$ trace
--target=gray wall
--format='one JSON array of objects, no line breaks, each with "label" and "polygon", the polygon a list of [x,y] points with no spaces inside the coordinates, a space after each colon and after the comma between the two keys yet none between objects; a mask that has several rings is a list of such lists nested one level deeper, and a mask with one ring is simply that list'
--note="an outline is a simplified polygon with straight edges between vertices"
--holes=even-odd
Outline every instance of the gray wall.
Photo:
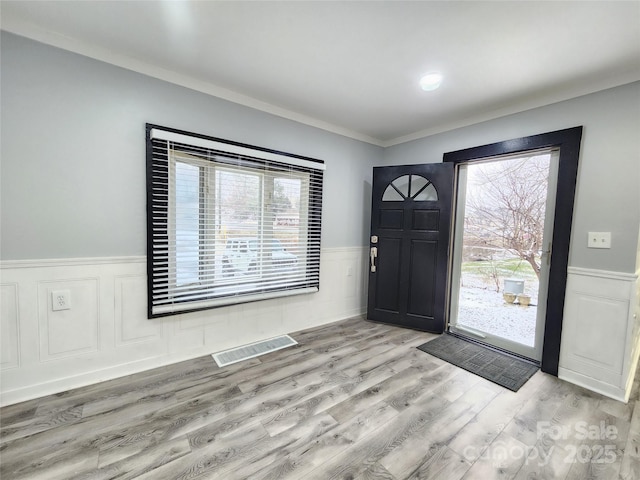
[{"label": "gray wall", "polygon": [[[580,125],[584,127],[570,261],[573,266],[634,273],[640,220],[640,82],[383,149],[242,106],[2,32],[1,137],[0,255],[3,260],[145,255],[145,164],[144,123],[149,122],[322,159],[327,162],[323,216],[323,247],[366,246],[369,226],[371,166],[441,161],[444,152]],[[612,250],[586,249],[587,231],[612,231]]]},{"label": "gray wall", "polygon": [[[640,220],[640,82],[631,84],[544,107],[428,137],[388,148],[384,152],[384,160],[379,165],[441,162],[444,153],[485,144],[577,126],[584,126],[581,149],[569,266],[633,273],[635,270]],[[612,249],[604,250],[586,248],[588,231],[612,231]]]},{"label": "gray wall", "polygon": [[2,110],[0,256],[4,260],[144,255],[146,251],[145,170],[145,122],[153,123],[325,160],[326,164],[323,218],[323,247],[363,246],[368,234],[369,186],[365,179],[370,177],[371,167],[383,157],[381,148],[291,121],[3,32],[1,64],[2,72],[1,94]]}]

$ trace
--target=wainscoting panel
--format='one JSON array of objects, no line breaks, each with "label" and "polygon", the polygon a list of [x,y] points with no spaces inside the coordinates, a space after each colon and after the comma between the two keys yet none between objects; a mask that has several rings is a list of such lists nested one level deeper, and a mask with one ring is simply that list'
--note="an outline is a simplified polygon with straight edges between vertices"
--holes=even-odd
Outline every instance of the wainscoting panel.
[{"label": "wainscoting panel", "polygon": [[18,284],[4,284],[0,285],[0,319],[1,325],[0,330],[1,334],[0,339],[0,368],[3,370],[11,368],[15,368],[19,366],[19,347],[20,343],[19,332],[18,290]]},{"label": "wainscoting panel", "polygon": [[[364,313],[366,302],[366,247],[322,249],[320,292],[147,320],[146,295],[146,258],[129,257],[12,261],[0,264],[2,276],[2,317],[0,336],[2,340],[2,379],[0,403],[5,405],[142,371],[355,316]],[[51,291],[69,290],[72,309],[53,311]]]},{"label": "wainscoting panel", "polygon": [[582,366],[593,369],[592,376],[604,381],[614,380],[612,373],[618,381],[623,372],[624,356],[624,348],[619,347],[626,344],[628,302],[599,297],[595,297],[576,292],[575,298],[578,322],[573,323],[569,322],[568,328],[563,331],[566,335],[566,344],[571,354],[566,355],[565,367],[576,369]]},{"label": "wainscoting panel", "polygon": [[[38,303],[40,342],[40,360],[45,361],[64,357],[77,356],[88,353],[96,352],[98,348],[98,324],[100,316],[98,295],[99,289],[99,278],[84,278],[71,280],[38,282]],[[52,308],[52,294],[56,291],[66,291],[70,293],[71,309],[55,311]]]},{"label": "wainscoting panel", "polygon": [[630,384],[629,377],[634,375],[637,358],[637,335],[633,335],[637,325],[633,315],[636,275],[575,268],[570,268],[567,283],[560,360],[559,377],[625,402],[628,397]]},{"label": "wainscoting panel", "polygon": [[151,322],[146,317],[147,312],[146,297],[146,275],[131,275],[129,276],[116,276],[115,281],[115,342],[117,347],[128,346],[132,344],[155,342],[162,336],[162,322]]}]

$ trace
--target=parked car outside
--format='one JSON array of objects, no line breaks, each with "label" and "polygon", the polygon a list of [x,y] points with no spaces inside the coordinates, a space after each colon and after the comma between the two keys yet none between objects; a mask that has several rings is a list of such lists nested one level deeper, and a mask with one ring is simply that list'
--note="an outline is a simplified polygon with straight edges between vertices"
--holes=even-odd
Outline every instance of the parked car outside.
[{"label": "parked car outside", "polygon": [[[227,276],[257,274],[259,270],[260,263],[259,252],[259,240],[255,237],[240,237],[236,238],[231,238],[227,240],[223,257],[223,274]],[[268,246],[270,241],[271,247],[266,249],[271,255],[271,268],[280,271],[290,271],[297,265],[298,261],[297,257],[286,250],[282,243],[277,239],[265,240]]]}]

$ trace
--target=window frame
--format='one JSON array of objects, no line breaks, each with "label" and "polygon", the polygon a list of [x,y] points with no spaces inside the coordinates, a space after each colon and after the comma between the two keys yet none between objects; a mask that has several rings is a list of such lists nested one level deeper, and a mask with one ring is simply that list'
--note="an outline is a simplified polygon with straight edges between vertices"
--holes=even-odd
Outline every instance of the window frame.
[{"label": "window frame", "polygon": [[[323,173],[325,166],[323,161],[311,158],[151,124],[146,124],[147,164],[147,249],[148,319],[291,295],[319,291],[319,274]],[[305,203],[306,223],[299,226],[298,237],[306,239],[302,248],[305,257],[300,270],[303,274],[293,277],[289,283],[265,280],[261,265],[257,289],[238,289],[242,281],[221,282],[215,275],[215,265],[207,267],[207,263],[215,264],[215,253],[202,256],[203,246],[205,251],[216,245],[215,234],[202,229],[214,225],[206,213],[215,210],[215,171],[235,171],[259,175],[260,183],[260,214],[264,216],[265,208],[264,182],[269,180],[275,185],[280,171],[288,178],[300,178],[302,184],[308,182],[308,196],[301,195],[300,201]],[[176,216],[177,201],[174,197],[176,190],[176,163],[182,163],[200,168],[199,179],[198,278],[197,282],[179,284],[177,271],[178,263]],[[214,275],[216,285],[211,281],[203,283],[203,272]],[[197,299],[190,301],[183,297],[192,291]],[[163,294],[158,294],[160,286],[167,289]],[[261,239],[266,242],[263,231],[259,230]],[[264,247],[258,255],[266,256]],[[205,219],[211,223],[203,224],[203,214]]]}]

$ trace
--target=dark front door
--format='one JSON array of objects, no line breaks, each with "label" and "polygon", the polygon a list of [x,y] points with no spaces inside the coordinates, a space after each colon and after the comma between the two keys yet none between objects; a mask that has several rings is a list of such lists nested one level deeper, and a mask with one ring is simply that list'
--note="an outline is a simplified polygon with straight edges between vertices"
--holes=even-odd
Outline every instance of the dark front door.
[{"label": "dark front door", "polygon": [[441,163],[408,166],[374,167],[373,179],[369,274],[368,319],[431,332],[442,333],[445,327],[446,295],[449,241],[453,183],[453,165]]}]

